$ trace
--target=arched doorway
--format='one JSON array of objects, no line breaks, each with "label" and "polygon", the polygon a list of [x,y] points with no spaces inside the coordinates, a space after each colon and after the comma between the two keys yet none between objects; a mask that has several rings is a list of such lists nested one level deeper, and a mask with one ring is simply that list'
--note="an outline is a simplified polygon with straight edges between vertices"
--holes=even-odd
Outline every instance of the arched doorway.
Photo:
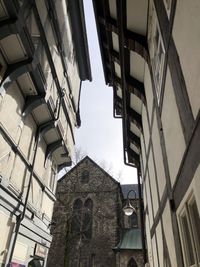
[{"label": "arched doorway", "polygon": [[44,263],[44,260],[34,259],[32,260],[28,263],[28,267],[43,267]]},{"label": "arched doorway", "polygon": [[129,261],[127,267],[137,267],[138,266],[134,258],[132,257]]}]

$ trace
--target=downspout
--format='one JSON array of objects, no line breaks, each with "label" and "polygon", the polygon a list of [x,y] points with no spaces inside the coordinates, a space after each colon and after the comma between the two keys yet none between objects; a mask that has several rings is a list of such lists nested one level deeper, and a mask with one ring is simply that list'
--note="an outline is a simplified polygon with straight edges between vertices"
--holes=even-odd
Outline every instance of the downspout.
[{"label": "downspout", "polygon": [[140,175],[139,168],[137,168],[137,172],[138,188],[139,204],[140,219],[141,225],[141,235],[142,243],[143,257],[144,265],[147,261],[147,257],[146,252],[145,241],[144,218],[144,206],[143,204],[142,193],[140,179]]},{"label": "downspout", "polygon": [[[21,224],[25,216],[26,211],[27,207],[28,201],[31,185],[32,180],[33,176],[35,163],[38,145],[40,140],[40,134],[41,130],[44,125],[45,124],[43,124],[39,126],[38,129],[36,136],[34,148],[34,152],[33,159],[31,167],[30,165],[31,170],[28,183],[27,191],[26,195],[23,209],[22,213],[17,216],[16,225],[15,231],[11,248],[9,258],[7,265],[8,267],[11,266],[11,262],[12,260],[15,247],[19,231]],[[60,97],[59,104],[57,114],[54,118],[53,121],[56,122],[59,118],[61,105],[63,100],[64,94],[64,93],[62,90],[59,94],[59,99]]]}]

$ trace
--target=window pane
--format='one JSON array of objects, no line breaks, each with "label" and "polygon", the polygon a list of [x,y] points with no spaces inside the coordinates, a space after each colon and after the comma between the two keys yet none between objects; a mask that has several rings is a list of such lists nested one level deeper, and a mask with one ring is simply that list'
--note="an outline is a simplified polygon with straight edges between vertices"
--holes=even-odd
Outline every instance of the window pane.
[{"label": "window pane", "polygon": [[185,253],[187,256],[187,261],[189,266],[193,265],[195,262],[193,249],[192,245],[191,236],[189,231],[189,227],[188,222],[186,217],[186,213],[185,215],[182,216],[184,217],[181,217],[182,226],[184,238]]},{"label": "window pane", "polygon": [[71,223],[71,229],[72,233],[76,236],[79,236],[81,231],[81,227],[82,213],[82,201],[79,199],[75,200],[75,201],[73,205],[73,213]]},{"label": "window pane", "polygon": [[200,261],[200,219],[197,206],[196,203],[195,199],[192,203],[193,204],[189,204],[189,213],[191,217],[192,228],[194,236],[196,249],[197,252],[198,262]]}]

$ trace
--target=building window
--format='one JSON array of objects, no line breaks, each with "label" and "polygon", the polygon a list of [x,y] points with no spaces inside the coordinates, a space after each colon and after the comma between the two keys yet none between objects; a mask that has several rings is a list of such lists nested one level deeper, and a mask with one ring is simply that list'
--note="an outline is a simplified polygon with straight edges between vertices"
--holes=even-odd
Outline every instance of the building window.
[{"label": "building window", "polygon": [[153,38],[153,51],[152,66],[154,75],[154,79],[158,101],[159,101],[160,97],[160,93],[162,82],[163,71],[164,59],[164,51],[163,44],[159,28],[156,25],[155,34]]},{"label": "building window", "polygon": [[49,187],[53,193],[55,191],[56,177],[56,169],[53,165],[51,168],[51,170],[49,182]]},{"label": "building window", "polygon": [[35,49],[36,50],[39,44],[40,40],[40,34],[37,24],[35,16],[33,12],[33,10],[31,10],[26,19],[26,24],[28,29],[31,36],[32,41],[34,45]]},{"label": "building window", "polygon": [[76,199],[73,206],[73,211],[72,218],[71,229],[74,236],[81,236],[82,240],[87,240],[92,238],[92,217],[93,207],[93,203],[91,199],[88,199],[83,203],[81,199]]},{"label": "building window", "polygon": [[84,204],[84,209],[83,213],[84,211],[83,222],[83,230],[84,238],[87,239],[91,239],[92,237],[92,217],[93,207],[93,203],[91,199],[87,199]]},{"label": "building window", "polygon": [[153,3],[151,3],[150,15],[149,20],[149,27],[148,40],[150,55],[152,68],[153,72],[154,80],[156,91],[158,101],[159,103],[160,98],[160,94],[162,82],[163,74],[163,69],[165,56],[165,52],[161,33],[160,31],[157,17]]},{"label": "building window", "polygon": [[137,267],[138,266],[134,258],[132,257],[129,261],[127,267]]},{"label": "building window", "polygon": [[81,183],[84,184],[85,184],[89,182],[89,172],[86,170],[84,170],[81,175]]},{"label": "building window", "polygon": [[179,215],[179,222],[181,235],[182,245],[184,253],[183,253],[186,266],[189,267],[195,267],[199,266],[200,262],[200,229],[199,227],[200,223],[200,219],[198,210],[195,198],[191,197],[186,203],[184,207]]},{"label": "building window", "polygon": [[80,236],[81,228],[82,214],[82,210],[83,204],[81,200],[82,199],[78,199],[74,201],[73,208],[72,221],[71,226],[71,230],[74,235]]}]

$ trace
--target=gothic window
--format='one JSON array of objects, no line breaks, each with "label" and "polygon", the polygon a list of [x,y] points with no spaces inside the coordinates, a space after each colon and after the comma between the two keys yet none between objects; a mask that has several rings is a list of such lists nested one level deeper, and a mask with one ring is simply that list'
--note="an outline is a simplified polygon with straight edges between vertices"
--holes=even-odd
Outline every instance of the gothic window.
[{"label": "gothic window", "polygon": [[84,184],[85,184],[89,182],[89,172],[86,170],[84,170],[81,175],[81,183]]},{"label": "gothic window", "polygon": [[92,218],[93,204],[92,200],[88,198],[85,202],[84,204],[84,208],[83,225],[83,229],[84,237],[87,239],[91,239],[92,237]]},{"label": "gothic window", "polygon": [[71,230],[73,234],[78,236],[82,235],[83,239],[87,240],[92,238],[92,218],[93,204],[92,200],[88,198],[84,203],[79,199],[75,200],[73,206],[73,211],[71,223]]},{"label": "gothic window", "polygon": [[200,222],[200,218],[196,201],[193,195],[185,204],[182,210],[179,215],[180,230],[181,234],[182,244],[184,253],[184,259],[187,266],[199,266],[200,262],[200,227],[199,229]]},{"label": "gothic window", "polygon": [[138,266],[134,258],[132,257],[129,261],[127,267],[137,267]]},{"label": "gothic window", "polygon": [[81,200],[79,199],[78,199],[74,201],[73,208],[72,221],[71,226],[71,230],[74,235],[79,235],[81,231],[81,227],[82,213],[83,204]]},{"label": "gothic window", "polygon": [[133,212],[134,213],[130,216],[129,217],[129,224],[130,228],[137,228],[138,226],[138,218],[137,213]]}]

